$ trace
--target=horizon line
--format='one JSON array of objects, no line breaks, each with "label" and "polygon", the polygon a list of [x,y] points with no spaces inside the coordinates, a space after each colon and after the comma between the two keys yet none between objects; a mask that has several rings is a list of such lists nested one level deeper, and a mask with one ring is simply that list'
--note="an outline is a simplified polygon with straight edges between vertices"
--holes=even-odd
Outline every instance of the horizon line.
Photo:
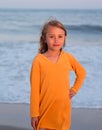
[{"label": "horizon line", "polygon": [[102,8],[40,8],[26,7],[0,7],[0,9],[26,9],[30,10],[28,9],[35,10],[102,10]]}]

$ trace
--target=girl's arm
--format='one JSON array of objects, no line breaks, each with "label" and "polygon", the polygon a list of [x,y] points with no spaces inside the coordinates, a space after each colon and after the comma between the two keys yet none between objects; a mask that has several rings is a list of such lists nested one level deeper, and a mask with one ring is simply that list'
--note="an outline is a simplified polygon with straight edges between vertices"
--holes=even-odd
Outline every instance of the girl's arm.
[{"label": "girl's arm", "polygon": [[31,120],[31,126],[32,126],[34,130],[37,130],[38,122],[38,117],[32,117]]},{"label": "girl's arm", "polygon": [[72,90],[74,89],[70,89],[70,96],[69,94],[70,98],[71,100],[75,95],[76,93]]},{"label": "girl's arm", "polygon": [[[76,93],[78,92],[82,85],[84,81],[86,75],[86,71],[82,65],[77,61],[79,60],[76,60],[71,54],[70,57],[72,69],[75,73],[76,74],[76,78],[74,83],[71,89],[71,92],[70,92],[72,96]],[[72,92],[72,90],[73,90],[73,91]]]},{"label": "girl's arm", "polygon": [[32,65],[30,79],[31,85],[30,100],[30,113],[31,117],[38,117],[39,115],[39,100],[40,96],[39,98],[40,88],[40,68],[39,61],[36,59],[35,59]]}]

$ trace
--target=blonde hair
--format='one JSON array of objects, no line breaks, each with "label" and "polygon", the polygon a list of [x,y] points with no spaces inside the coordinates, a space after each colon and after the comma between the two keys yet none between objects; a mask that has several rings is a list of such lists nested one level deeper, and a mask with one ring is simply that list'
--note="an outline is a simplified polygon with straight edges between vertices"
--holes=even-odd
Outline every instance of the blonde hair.
[{"label": "blonde hair", "polygon": [[[63,24],[60,22],[56,20],[50,20],[49,22],[45,23],[42,29],[40,39],[40,44],[39,53],[45,53],[48,49],[48,47],[46,41],[46,35],[48,27],[51,26],[56,27],[61,29],[65,32],[65,36],[67,36],[67,32]],[[65,46],[65,43],[64,44]]]}]

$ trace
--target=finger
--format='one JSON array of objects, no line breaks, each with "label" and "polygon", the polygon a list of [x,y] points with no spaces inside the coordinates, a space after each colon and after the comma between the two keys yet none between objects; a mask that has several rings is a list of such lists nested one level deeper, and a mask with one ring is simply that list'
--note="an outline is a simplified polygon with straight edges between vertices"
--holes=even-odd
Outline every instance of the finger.
[{"label": "finger", "polygon": [[37,130],[38,123],[38,119],[36,122],[35,120],[35,126]]},{"label": "finger", "polygon": [[31,121],[31,126],[32,126],[34,130],[36,130],[35,123],[34,121]]},{"label": "finger", "polygon": [[70,98],[74,98],[72,97],[75,96],[76,93],[72,90],[70,90]]}]

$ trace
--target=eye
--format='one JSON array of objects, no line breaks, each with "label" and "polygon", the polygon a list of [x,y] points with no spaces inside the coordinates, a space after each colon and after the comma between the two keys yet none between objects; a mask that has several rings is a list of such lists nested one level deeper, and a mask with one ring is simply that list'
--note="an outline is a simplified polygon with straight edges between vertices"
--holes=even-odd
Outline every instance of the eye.
[{"label": "eye", "polygon": [[63,36],[61,35],[57,36],[60,38],[63,38]]},{"label": "eye", "polygon": [[54,38],[54,36],[52,35],[48,36],[51,38]]}]

